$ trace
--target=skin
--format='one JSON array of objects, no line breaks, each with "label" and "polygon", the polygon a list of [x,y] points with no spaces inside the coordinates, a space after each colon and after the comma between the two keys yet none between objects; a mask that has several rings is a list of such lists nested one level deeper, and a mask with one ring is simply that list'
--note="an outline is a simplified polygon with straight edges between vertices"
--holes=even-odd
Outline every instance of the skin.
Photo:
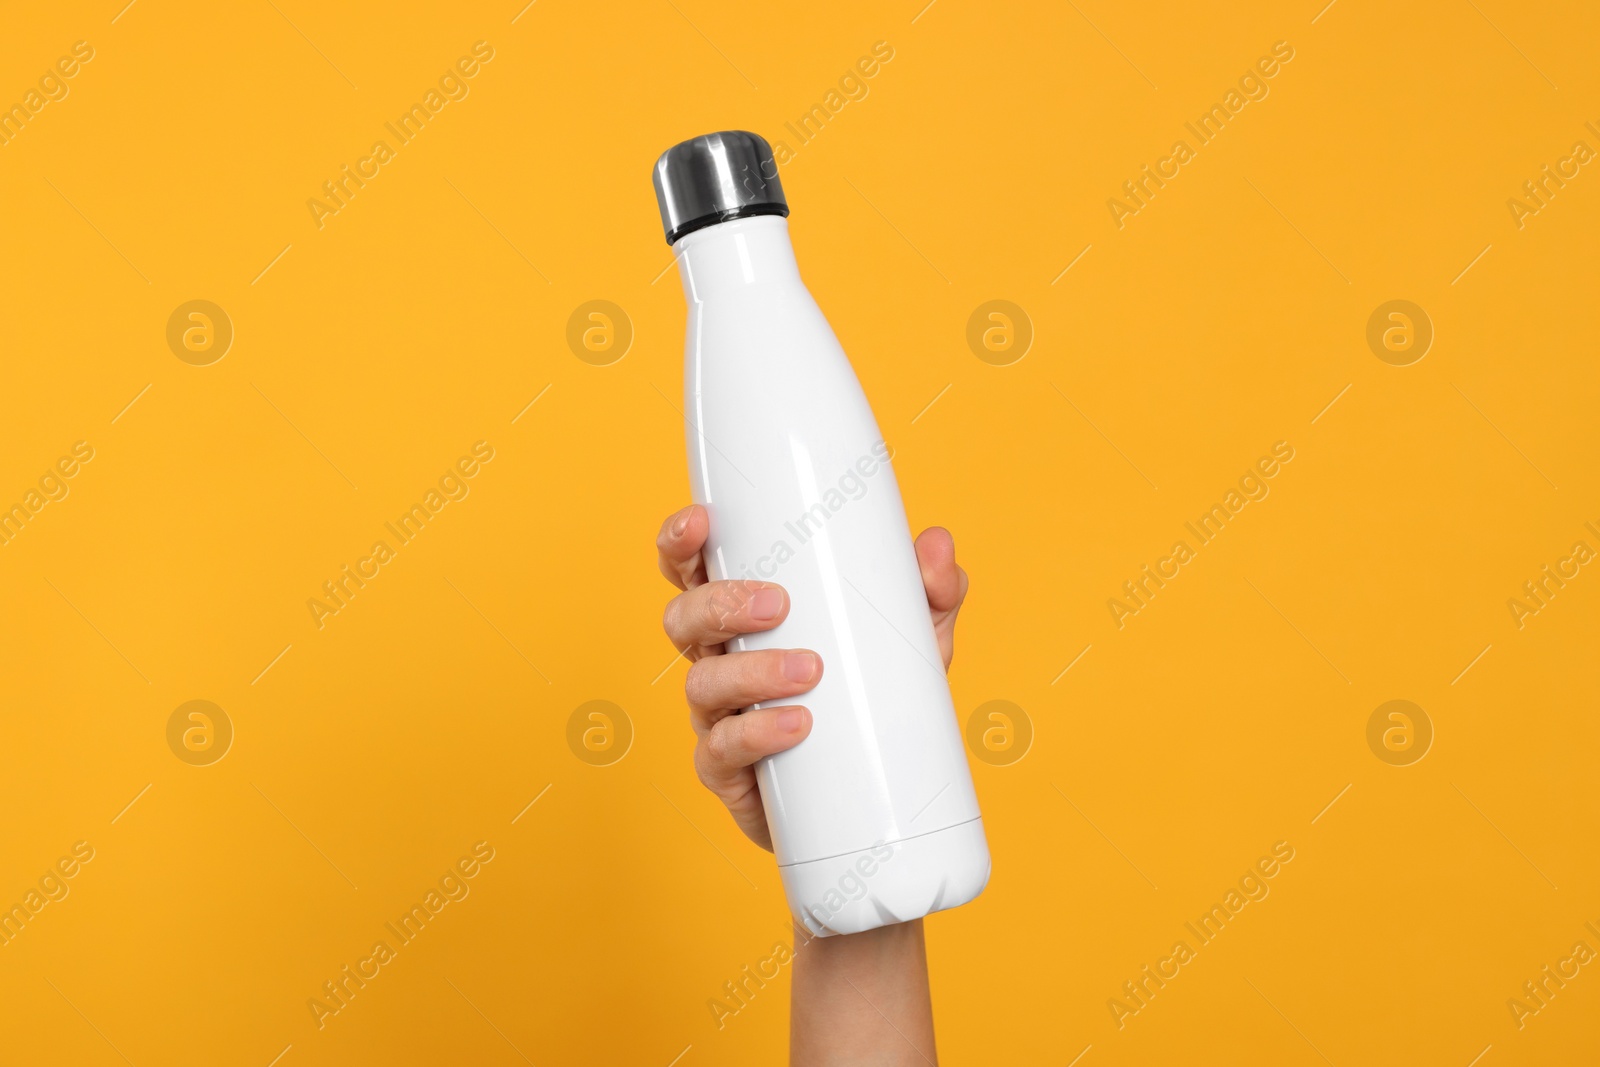
[{"label": "skin", "polygon": [[[659,567],[680,591],[665,608],[664,627],[671,641],[692,661],[685,689],[697,742],[693,761],[700,781],[724,803],[737,825],[753,842],[771,852],[772,844],[753,767],[761,759],[795,746],[809,734],[813,720],[807,707],[787,701],[814,688],[826,667],[815,652],[799,648],[728,652],[727,643],[735,636],[774,629],[789,614],[789,598],[780,585],[757,581],[708,581],[702,550],[710,527],[706,509],[694,504],[666,518],[658,537]],[[791,1002],[791,1064],[795,1067],[865,1064],[913,1067],[937,1062],[923,928],[921,919],[853,935],[813,938],[797,924]],[[915,549],[945,668],[951,663],[955,622],[968,588],[968,576],[956,563],[953,539],[947,530],[933,526],[916,538]],[[756,702],[771,706],[740,712]]]}]

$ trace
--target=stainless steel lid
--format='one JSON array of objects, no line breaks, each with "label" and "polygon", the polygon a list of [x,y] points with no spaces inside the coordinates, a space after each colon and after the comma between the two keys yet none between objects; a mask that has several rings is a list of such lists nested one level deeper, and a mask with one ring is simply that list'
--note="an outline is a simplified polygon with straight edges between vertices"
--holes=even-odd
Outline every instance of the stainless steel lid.
[{"label": "stainless steel lid", "polygon": [[759,135],[743,131],[726,131],[704,135],[682,142],[663,153],[656,163],[653,178],[667,243],[672,244],[689,232],[723,221],[757,215],[788,216],[789,210],[778,176],[778,168],[769,144]]}]

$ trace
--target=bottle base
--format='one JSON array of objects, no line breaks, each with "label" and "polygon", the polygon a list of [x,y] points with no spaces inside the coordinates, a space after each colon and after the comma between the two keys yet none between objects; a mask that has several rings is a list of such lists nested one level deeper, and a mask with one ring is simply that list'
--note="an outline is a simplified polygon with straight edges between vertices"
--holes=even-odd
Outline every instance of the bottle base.
[{"label": "bottle base", "polygon": [[981,817],[947,828],[839,856],[779,867],[792,915],[814,936],[856,933],[918,918],[965,904],[978,896],[988,882],[991,866]]}]

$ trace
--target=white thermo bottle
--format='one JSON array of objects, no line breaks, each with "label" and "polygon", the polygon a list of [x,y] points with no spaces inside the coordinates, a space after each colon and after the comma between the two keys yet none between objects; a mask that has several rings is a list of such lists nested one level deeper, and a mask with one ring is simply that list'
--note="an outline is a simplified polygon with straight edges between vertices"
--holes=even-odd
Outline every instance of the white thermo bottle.
[{"label": "white thermo bottle", "polygon": [[691,496],[710,512],[707,571],[711,579],[756,579],[778,583],[790,593],[791,613],[775,630],[735,639],[734,649],[810,648],[823,660],[823,678],[811,692],[786,700],[811,709],[814,729],[797,747],[762,761],[756,772],[790,910],[814,935],[852,933],[913,919],[973,900],[989,880],[990,862],[983,825],[888,448],[846,355],[799,275],[787,228],[788,209],[768,142],[749,132],[721,132],[685,141],[660,156],[653,177],[668,242],[674,249],[688,305],[684,379]]}]

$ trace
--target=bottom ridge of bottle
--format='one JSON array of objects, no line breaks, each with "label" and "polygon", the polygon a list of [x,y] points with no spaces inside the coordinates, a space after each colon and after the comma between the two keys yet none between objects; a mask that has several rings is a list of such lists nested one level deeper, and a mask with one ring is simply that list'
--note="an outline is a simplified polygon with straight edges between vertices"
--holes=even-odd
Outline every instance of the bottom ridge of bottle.
[{"label": "bottom ridge of bottle", "polygon": [[991,866],[981,817],[943,829],[833,857],[781,866],[780,872],[793,918],[815,936],[855,933],[910,920],[967,903],[978,896],[988,882]]}]

